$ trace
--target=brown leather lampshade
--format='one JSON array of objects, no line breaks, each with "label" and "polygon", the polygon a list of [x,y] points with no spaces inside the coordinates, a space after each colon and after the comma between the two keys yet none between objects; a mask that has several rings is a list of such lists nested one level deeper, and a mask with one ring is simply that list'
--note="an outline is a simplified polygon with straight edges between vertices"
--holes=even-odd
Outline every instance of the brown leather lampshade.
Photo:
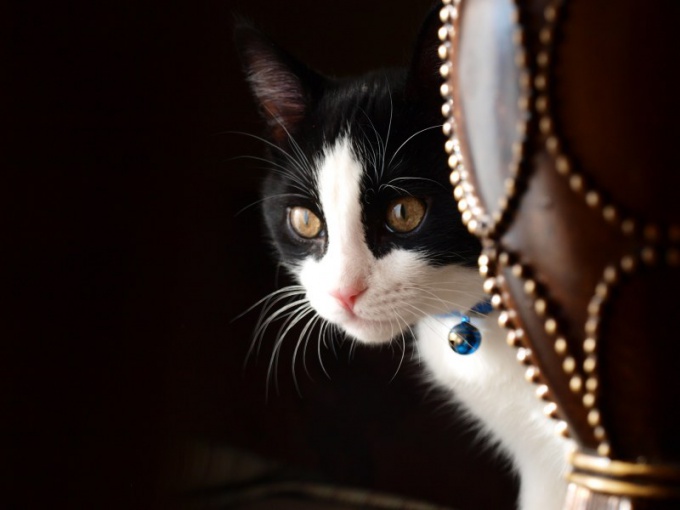
[{"label": "brown leather lampshade", "polygon": [[579,448],[571,460],[569,508],[586,501],[589,508],[677,508],[680,503],[680,334],[677,321],[680,313],[680,168],[679,49],[680,3],[669,1],[648,2],[589,0],[447,0],[442,10],[441,47],[445,125],[454,192],[468,228],[483,240],[485,248],[479,264],[494,304],[504,310],[500,320],[508,329],[508,341],[519,349],[518,358],[527,365],[527,379],[537,384],[537,397],[546,400],[546,413],[556,418],[556,433],[571,434]]}]

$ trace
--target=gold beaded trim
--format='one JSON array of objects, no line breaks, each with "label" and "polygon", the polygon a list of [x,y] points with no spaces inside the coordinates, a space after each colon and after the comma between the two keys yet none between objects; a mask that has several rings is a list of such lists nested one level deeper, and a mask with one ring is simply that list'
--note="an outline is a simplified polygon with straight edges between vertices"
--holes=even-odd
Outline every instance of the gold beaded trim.
[{"label": "gold beaded trim", "polygon": [[[636,240],[638,246],[605,267],[588,305],[583,344],[584,359],[580,365],[572,354],[558,321],[550,312],[555,309],[544,286],[531,275],[530,268],[512,254],[488,243],[500,237],[500,226],[508,219],[511,202],[516,199],[526,137],[518,148],[512,147],[515,157],[505,195],[491,218],[480,207],[470,175],[463,163],[453,115],[453,94],[446,82],[441,89],[445,102],[442,112],[447,119],[444,129],[452,183],[464,221],[470,231],[487,241],[487,246],[479,259],[480,272],[485,279],[484,290],[491,295],[491,303],[500,311],[499,324],[509,329],[506,341],[516,349],[518,361],[527,366],[525,376],[527,380],[539,384],[535,395],[546,401],[545,414],[557,419],[559,410],[551,398],[549,387],[542,383],[540,371],[534,363],[531,351],[524,342],[524,332],[517,324],[515,313],[504,305],[512,300],[505,288],[502,268],[508,269],[521,281],[525,293],[532,301],[533,310],[542,320],[546,334],[552,339],[555,352],[562,359],[562,369],[569,378],[569,389],[578,396],[587,412],[587,422],[596,441],[599,458],[578,454],[571,460],[575,470],[569,475],[569,481],[591,491],[634,497],[680,497],[677,481],[680,476],[675,466],[663,467],[609,460],[611,450],[598,405],[599,386],[597,352],[603,311],[610,300],[615,286],[642,267],[651,267],[664,262],[670,267],[680,268],[680,225],[665,226],[641,221],[614,203],[596,188],[586,176],[576,170],[564,151],[554,124],[550,101],[550,72],[555,50],[554,43],[556,25],[564,4],[563,0],[554,0],[543,12],[544,24],[539,33],[540,48],[536,56],[536,74],[533,80],[528,80],[522,33],[518,28],[515,40],[517,50],[515,62],[523,70],[521,107],[528,109],[529,88],[533,86],[538,125],[547,152],[553,159],[556,172],[565,179],[569,188],[584,200],[588,207],[599,212],[602,218],[629,239]],[[452,57],[452,43],[459,27],[459,7],[463,0],[443,0],[444,6],[440,14],[443,25],[438,35],[443,44],[439,49],[439,56],[444,60]],[[559,420],[556,430],[560,435],[569,436],[568,424]],[[451,63],[445,62],[440,72],[445,79],[452,73]],[[670,475],[674,485],[666,484]]]},{"label": "gold beaded trim", "polygon": [[[655,223],[642,222],[605,197],[583,173],[576,171],[571,160],[563,150],[555,125],[550,99],[551,66],[554,59],[555,28],[564,6],[564,0],[554,0],[544,11],[544,25],[539,33],[541,48],[536,57],[537,73],[533,83],[537,93],[535,106],[539,116],[539,129],[543,137],[546,151],[553,159],[556,172],[565,179],[572,192],[581,197],[589,208],[599,211],[602,218],[625,236],[641,240],[642,247],[636,252],[624,254],[620,260],[605,267],[588,306],[588,317],[585,324],[583,347],[585,355],[582,368],[585,378],[579,382],[572,377],[572,384],[585,386],[582,403],[588,411],[587,418],[598,444],[597,450],[600,455],[607,457],[612,453],[602,422],[597,400],[599,383],[597,371],[597,351],[603,307],[611,297],[613,288],[620,282],[622,274],[631,275],[642,265],[652,266],[659,262],[659,245],[665,242],[680,243],[680,226],[672,225],[665,230]],[[672,246],[666,250],[666,261],[670,267],[680,266],[680,250]]]},{"label": "gold beaded trim", "polygon": [[[515,45],[515,63],[520,71],[520,95],[518,107],[524,113],[525,121],[516,128],[523,142],[513,145],[513,160],[509,169],[511,175],[505,185],[506,194],[500,199],[499,208],[490,217],[482,210],[468,171],[463,163],[459,139],[456,135],[456,123],[453,113],[453,95],[447,82],[441,86],[441,93],[445,101],[441,111],[446,120],[442,130],[448,138],[444,148],[449,155],[448,163],[451,169],[451,183],[454,187],[454,193],[464,223],[470,232],[482,238],[497,237],[501,235],[501,228],[507,221],[513,200],[517,198],[520,185],[520,175],[524,160],[531,80],[527,69],[523,33],[519,27],[518,12],[516,8],[514,21],[517,27],[513,38]],[[567,423],[559,418],[558,406],[553,400],[548,387],[541,378],[540,371],[533,361],[531,349],[524,342],[524,331],[516,325],[515,311],[505,308],[504,303],[509,300],[500,293],[504,277],[494,270],[495,277],[491,277],[490,264],[508,265],[509,253],[503,252],[497,258],[494,250],[488,249],[479,257],[480,272],[485,279],[484,288],[491,296],[492,305],[501,311],[498,321],[500,326],[508,329],[507,343],[517,349],[517,361],[526,366],[525,379],[537,385],[536,396],[545,402],[544,415],[558,420],[556,431],[559,436],[570,437]],[[440,10],[440,18],[443,24],[438,34],[442,44],[439,48],[439,56],[444,62],[440,70],[443,78],[447,79],[452,71],[453,41],[459,28],[461,0],[443,0],[444,7]],[[548,317],[547,327],[557,332],[556,320]],[[524,288],[536,292],[536,282],[526,281]],[[513,272],[528,274],[520,264],[513,266]],[[545,307],[545,300],[538,300],[537,308]]]},{"label": "gold beaded trim", "polygon": [[541,47],[536,57],[537,72],[533,82],[537,94],[535,104],[539,117],[539,129],[543,137],[546,150],[554,159],[556,172],[566,180],[570,189],[582,198],[589,207],[599,211],[603,219],[627,236],[641,235],[644,240],[653,244],[663,242],[664,238],[672,243],[680,243],[680,226],[672,225],[665,229],[652,222],[646,223],[640,221],[607,198],[585,175],[575,170],[570,158],[564,153],[559,135],[556,131],[550,96],[551,75],[550,71],[554,56],[555,27],[564,5],[564,0],[555,0],[544,11],[545,24],[539,33]]},{"label": "gold beaded trim", "polygon": [[529,382],[536,384],[536,396],[546,402],[543,411],[546,416],[558,420],[555,431],[559,436],[570,437],[568,425],[561,417],[559,409],[541,375],[540,370],[533,360],[531,350],[524,341],[525,334],[522,328],[518,326],[515,312],[504,305],[511,300],[505,289],[504,267],[509,269],[515,277],[521,280],[524,292],[531,301],[534,312],[542,319],[545,331],[553,339],[555,352],[561,357],[563,370],[571,376],[570,385],[571,391],[578,394],[583,392],[582,376],[577,365],[568,350],[568,345],[560,329],[559,321],[550,312],[555,309],[544,287],[532,274],[529,266],[521,263],[516,255],[508,251],[499,251],[494,248],[486,248],[478,260],[481,275],[485,277],[484,290],[491,295],[491,303],[501,311],[498,321],[499,325],[509,330],[506,337],[507,344],[517,349],[517,361],[526,366],[525,379]]},{"label": "gold beaded trim", "polygon": [[[454,102],[453,93],[446,81],[441,87],[441,94],[445,101],[442,107],[442,113],[446,120],[443,126],[443,132],[448,138],[444,148],[449,155],[448,162],[451,172],[450,180],[454,188],[454,193],[463,222],[470,232],[480,237],[497,237],[505,224],[512,209],[511,205],[518,196],[521,185],[521,175],[525,151],[527,125],[530,113],[529,108],[530,79],[526,64],[526,54],[524,48],[524,37],[517,18],[519,12],[516,8],[514,21],[516,28],[513,38],[515,46],[515,62],[520,74],[519,84],[520,96],[517,104],[523,119],[516,127],[518,138],[522,141],[512,144],[512,160],[508,167],[510,175],[505,182],[505,193],[499,200],[496,211],[485,211],[476,192],[468,170],[463,163],[460,141],[456,134],[457,127],[454,115]],[[440,12],[440,18],[443,24],[438,33],[441,44],[438,50],[439,57],[444,61],[440,69],[441,77],[448,79],[452,71],[454,55],[454,40],[457,36],[460,23],[460,8],[464,0],[443,0],[444,5]]]}]

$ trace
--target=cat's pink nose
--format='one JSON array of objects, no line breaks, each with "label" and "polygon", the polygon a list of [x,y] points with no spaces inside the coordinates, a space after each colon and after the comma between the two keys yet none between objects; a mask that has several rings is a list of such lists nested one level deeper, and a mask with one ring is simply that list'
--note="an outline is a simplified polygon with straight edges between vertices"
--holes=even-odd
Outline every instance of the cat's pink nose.
[{"label": "cat's pink nose", "polygon": [[349,311],[352,312],[356,302],[357,298],[366,291],[366,287],[361,288],[359,287],[345,287],[347,288],[342,288],[331,291],[330,294],[345,308]]}]

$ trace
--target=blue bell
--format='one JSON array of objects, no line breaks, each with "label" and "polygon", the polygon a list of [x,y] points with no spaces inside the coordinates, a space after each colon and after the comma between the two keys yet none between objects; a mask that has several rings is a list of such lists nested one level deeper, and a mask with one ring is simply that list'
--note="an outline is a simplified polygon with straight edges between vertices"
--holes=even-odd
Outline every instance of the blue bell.
[{"label": "blue bell", "polygon": [[477,350],[481,344],[481,334],[478,328],[471,324],[468,316],[463,316],[461,322],[453,327],[450,331],[448,339],[450,345],[454,352],[463,355],[471,354]]}]

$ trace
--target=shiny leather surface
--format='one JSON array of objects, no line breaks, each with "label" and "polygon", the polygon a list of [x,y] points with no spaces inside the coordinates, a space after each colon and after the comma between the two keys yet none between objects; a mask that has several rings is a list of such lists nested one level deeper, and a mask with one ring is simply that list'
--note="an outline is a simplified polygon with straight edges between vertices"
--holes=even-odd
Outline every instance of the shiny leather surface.
[{"label": "shiny leather surface", "polygon": [[[536,281],[547,303],[549,316],[555,318],[576,362],[576,374],[589,377],[583,370],[585,330],[589,305],[607,267],[615,267],[618,274],[600,313],[597,349],[598,405],[614,458],[672,463],[680,461],[680,387],[678,318],[680,314],[680,268],[673,260],[678,241],[669,231],[680,222],[679,94],[680,78],[677,69],[678,28],[680,24],[680,3],[654,2],[577,0],[564,3],[549,45],[551,59],[548,69],[549,125],[534,101],[541,93],[533,80],[531,113],[520,189],[508,222],[486,242],[514,256],[513,264],[497,266],[497,274],[505,278],[501,290],[507,303],[517,314],[514,323],[526,331],[532,354],[576,440],[585,450],[598,448],[581,394],[570,389],[563,358],[554,351],[554,337],[545,332],[545,319],[534,311],[535,300],[522,289],[527,279]],[[545,27],[544,9],[553,1],[519,1],[518,20],[523,30],[528,69],[534,80],[541,70],[539,53],[546,48],[540,31]],[[471,163],[476,192],[486,202],[499,194],[499,185],[506,177],[504,169],[489,164],[483,168]],[[634,220],[633,233],[625,233],[619,220],[604,219],[603,205],[613,205],[620,216]],[[558,154],[565,157],[581,181],[581,188],[556,171]],[[457,87],[476,87],[454,73],[449,85],[463,98]],[[462,140],[475,137],[475,123],[464,119]],[[627,254],[638,263],[632,272],[622,271],[620,262]],[[463,14],[460,30],[474,32],[475,26]],[[526,269],[520,278],[511,269],[517,260]],[[557,140],[558,151],[549,150],[548,136]],[[468,159],[474,159],[475,149],[466,148]],[[589,190],[595,192],[590,203],[584,198]],[[513,104],[500,104],[499,111],[511,109]],[[495,72],[504,73],[502,65]]]}]

